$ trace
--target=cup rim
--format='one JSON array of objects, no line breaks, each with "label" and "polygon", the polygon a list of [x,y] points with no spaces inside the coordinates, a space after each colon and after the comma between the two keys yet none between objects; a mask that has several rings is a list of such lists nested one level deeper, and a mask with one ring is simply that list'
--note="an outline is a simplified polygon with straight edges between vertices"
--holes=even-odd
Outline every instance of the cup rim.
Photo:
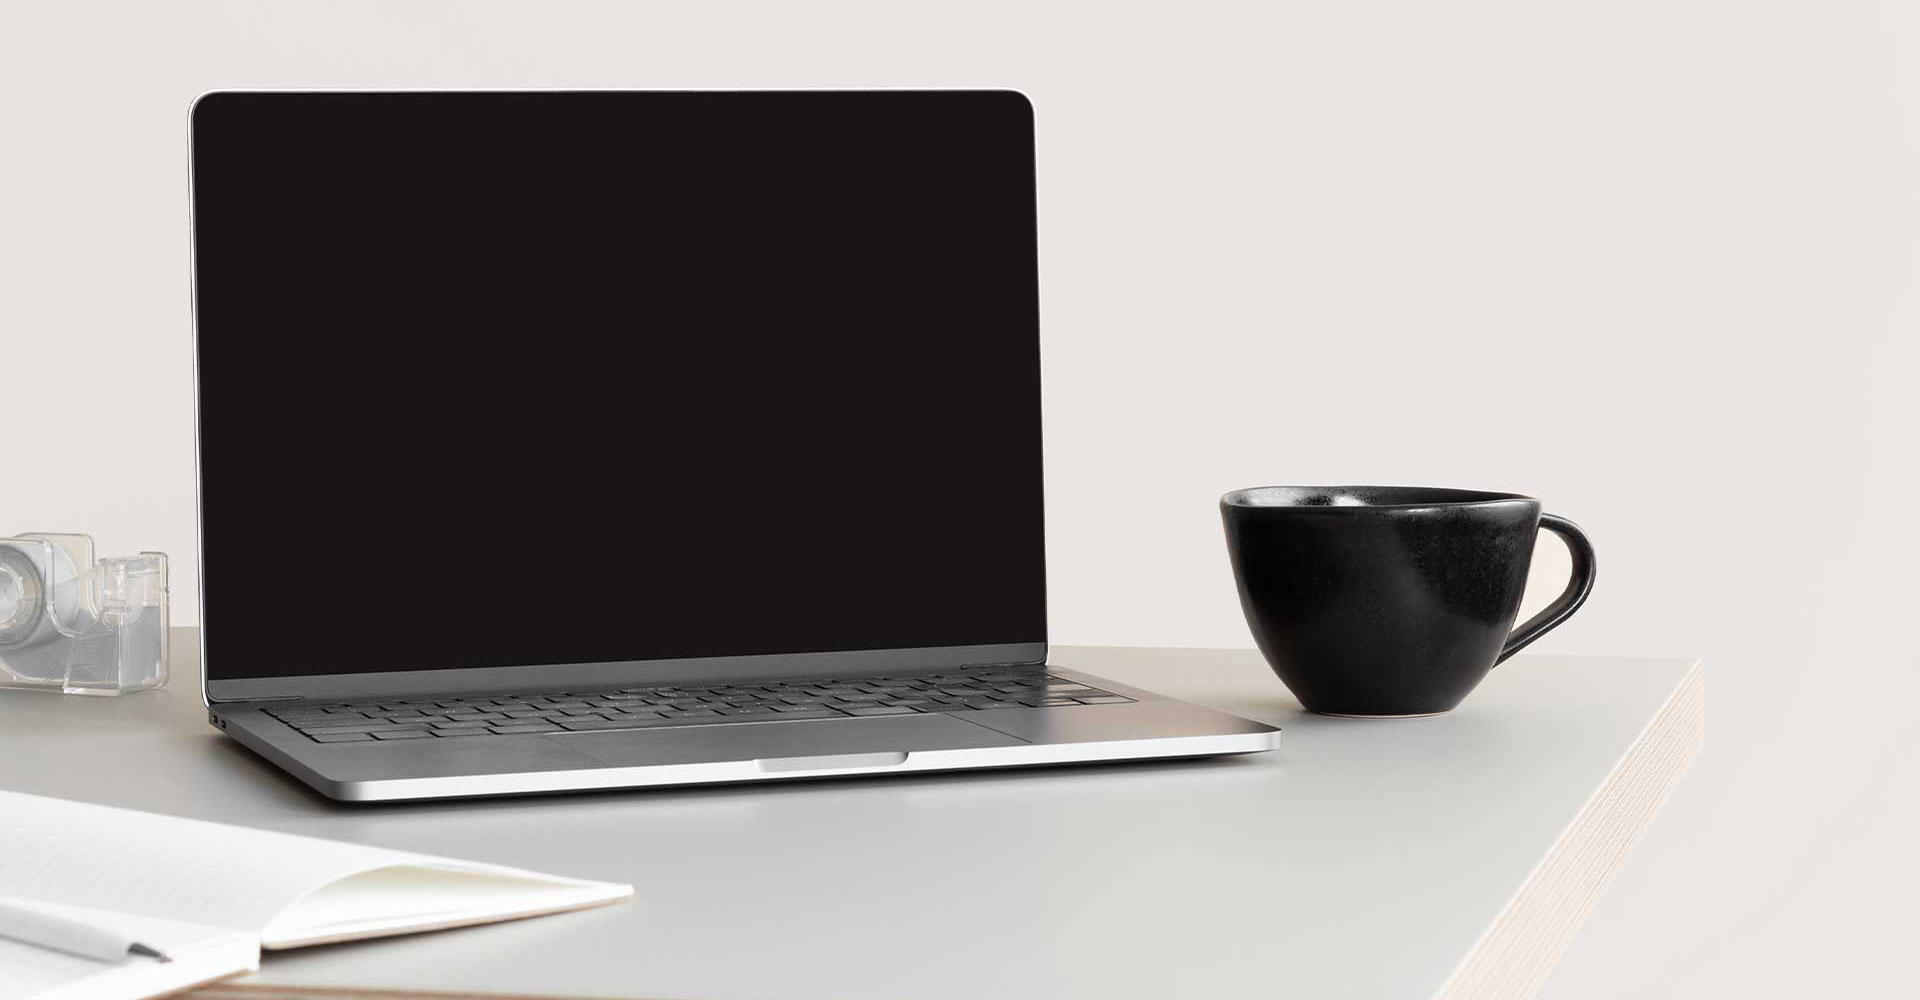
[{"label": "cup rim", "polygon": [[[1271,485],[1230,490],[1220,498],[1220,506],[1253,510],[1322,511],[1331,513],[1432,508],[1452,508],[1522,502],[1539,502],[1536,498],[1523,494],[1441,487],[1357,485],[1315,486]],[[1361,502],[1349,503],[1327,502],[1258,502],[1258,498],[1280,495],[1321,496],[1364,493],[1403,496],[1407,499],[1384,503]]]}]

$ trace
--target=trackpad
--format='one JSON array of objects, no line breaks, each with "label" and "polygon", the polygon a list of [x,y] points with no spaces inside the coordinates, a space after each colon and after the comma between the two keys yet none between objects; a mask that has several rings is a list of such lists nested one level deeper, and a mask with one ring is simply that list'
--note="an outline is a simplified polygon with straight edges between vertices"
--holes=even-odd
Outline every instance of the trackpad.
[{"label": "trackpad", "polygon": [[641,766],[885,752],[975,748],[1022,745],[1024,740],[945,715],[926,714],[909,716],[881,716],[840,720],[802,721],[571,734],[547,737],[610,766]]}]

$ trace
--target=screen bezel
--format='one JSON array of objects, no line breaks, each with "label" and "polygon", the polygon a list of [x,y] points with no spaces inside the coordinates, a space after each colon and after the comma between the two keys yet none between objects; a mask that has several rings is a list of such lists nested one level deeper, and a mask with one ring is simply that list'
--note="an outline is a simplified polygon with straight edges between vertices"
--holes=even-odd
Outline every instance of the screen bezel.
[{"label": "screen bezel", "polygon": [[[198,235],[193,225],[192,176],[198,109],[205,100],[227,94],[299,97],[332,94],[415,96],[437,94],[521,96],[531,93],[560,97],[652,93],[719,95],[770,91],[546,90],[381,90],[216,90],[200,94],[189,108],[189,176],[190,302],[194,339],[196,554],[200,572],[196,601],[200,612],[199,643],[203,700],[208,704],[247,701],[391,696],[464,692],[609,687],[629,684],[721,683],[751,678],[791,678],[889,672],[929,672],[975,665],[1044,663],[1048,652],[1043,613],[1042,636],[1035,642],[578,663],[517,664],[488,667],[210,679],[206,666],[210,652],[204,545],[203,478],[200,439],[202,413],[197,266]],[[817,94],[989,92],[1017,96],[1031,130],[1034,111],[1025,94],[1008,88],[955,88],[940,90],[827,91],[800,89],[770,92]],[[1039,553],[1044,588],[1045,552]],[[1033,363],[1040,364],[1037,343]]]}]

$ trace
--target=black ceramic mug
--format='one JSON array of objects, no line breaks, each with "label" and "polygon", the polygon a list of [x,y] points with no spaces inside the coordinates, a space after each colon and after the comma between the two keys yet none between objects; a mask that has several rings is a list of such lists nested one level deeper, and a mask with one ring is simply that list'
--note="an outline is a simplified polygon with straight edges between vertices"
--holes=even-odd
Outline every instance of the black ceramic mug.
[{"label": "black ceramic mug", "polygon": [[[1363,486],[1309,487],[1274,486],[1232,491],[1220,499],[1228,547],[1246,619],[1269,665],[1307,709],[1321,714],[1366,717],[1402,717],[1441,714],[1455,708],[1492,668],[1571,616],[1586,599],[1596,577],[1593,550],[1586,536],[1570,520],[1542,513],[1539,500],[1514,494],[1436,488]],[[1572,554],[1572,578],[1562,595],[1515,630],[1513,626],[1523,596],[1536,537],[1541,527],[1563,536]]]}]

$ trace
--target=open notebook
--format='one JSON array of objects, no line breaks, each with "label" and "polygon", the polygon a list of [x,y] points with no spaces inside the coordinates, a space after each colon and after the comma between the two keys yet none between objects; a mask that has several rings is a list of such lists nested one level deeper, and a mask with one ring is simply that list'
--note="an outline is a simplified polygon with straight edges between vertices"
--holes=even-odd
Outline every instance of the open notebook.
[{"label": "open notebook", "polygon": [[585,908],[632,898],[631,886],[564,878],[517,869],[0,791],[0,895],[122,929],[176,959],[167,964],[135,959],[113,964],[67,956],[0,938],[0,1000],[113,1000],[151,996],[257,967],[260,948],[277,949],[446,928]]}]

